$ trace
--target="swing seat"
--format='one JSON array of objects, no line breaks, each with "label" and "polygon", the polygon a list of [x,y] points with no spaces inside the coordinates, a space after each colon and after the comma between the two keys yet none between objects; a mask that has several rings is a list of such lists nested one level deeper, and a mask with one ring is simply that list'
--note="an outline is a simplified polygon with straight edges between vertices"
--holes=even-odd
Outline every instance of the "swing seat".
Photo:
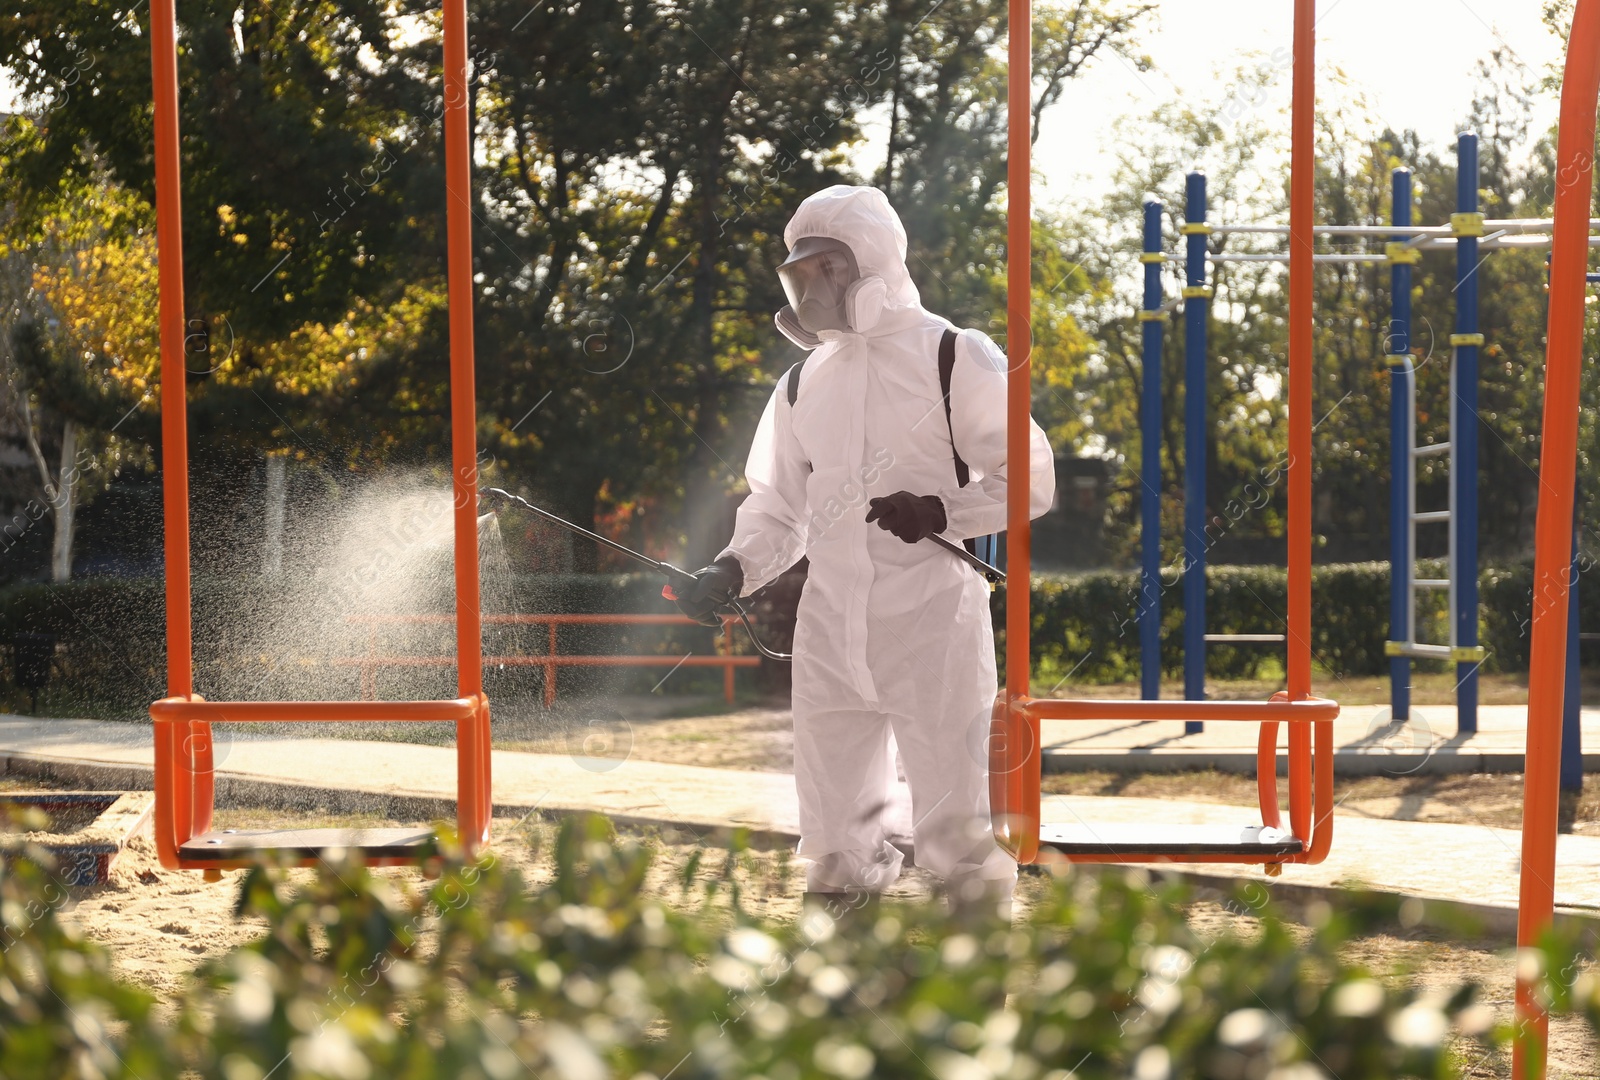
[{"label": "swing seat", "polygon": [[[1331,845],[1333,801],[1333,723],[1340,709],[1335,701],[1312,697],[1292,701],[1282,691],[1267,701],[1192,701],[1007,698],[1003,690],[994,703],[989,740],[990,798],[996,841],[1019,861],[1052,860],[1092,863],[1155,863],[1178,862],[1266,864],[1270,872],[1277,863],[1320,863]],[[1258,724],[1257,775],[1259,818],[1249,825],[1042,822],[1039,759],[1041,719],[1144,721],[1200,720]],[[1279,724],[1288,724],[1289,821],[1280,811],[1277,778]]]},{"label": "swing seat", "polygon": [[1078,862],[1101,861],[1111,862],[1220,860],[1244,862],[1262,861],[1270,857],[1291,858],[1305,852],[1304,842],[1290,833],[1258,824],[1237,828],[1209,825],[1182,826],[1108,823],[1104,824],[1042,825],[1039,840],[1042,858],[1052,853]]},{"label": "swing seat", "polygon": [[388,862],[410,863],[436,839],[432,830],[412,828],[316,828],[277,830],[218,830],[197,834],[178,847],[179,858],[187,865],[218,868],[247,865],[262,852],[275,852],[301,862],[325,859],[331,851],[352,852],[366,865],[382,865]]},{"label": "swing seat", "polygon": [[336,828],[253,830],[218,830],[211,828],[216,781],[211,725],[218,723],[430,722],[455,724],[457,764],[457,833],[465,847],[476,850],[487,844],[492,813],[489,702],[483,694],[455,699],[419,701],[369,701],[211,702],[195,696],[166,698],[151,704],[155,749],[155,839],[164,867],[213,871],[248,866],[258,857],[290,860],[301,865],[316,865],[332,848],[344,851],[369,866],[413,863],[436,838],[431,828]]}]

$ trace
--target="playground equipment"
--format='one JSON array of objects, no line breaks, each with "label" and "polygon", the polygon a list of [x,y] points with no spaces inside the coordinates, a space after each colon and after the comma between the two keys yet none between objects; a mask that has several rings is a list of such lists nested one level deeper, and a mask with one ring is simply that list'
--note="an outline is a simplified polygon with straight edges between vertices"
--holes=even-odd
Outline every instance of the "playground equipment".
[{"label": "playground equipment", "polygon": [[[1314,0],[1295,0],[1289,277],[1288,643],[1288,688],[1267,702],[1065,700],[1033,697],[1030,689],[1031,651],[1030,598],[1027,588],[1011,588],[1007,593],[1005,685],[996,701],[990,749],[991,794],[996,840],[1021,863],[1053,858],[1084,862],[1209,862],[1265,864],[1271,871],[1285,863],[1318,863],[1326,857],[1333,840],[1333,724],[1338,704],[1312,695],[1310,649],[1312,268],[1314,115]],[[1238,830],[1202,827],[1044,826],[1040,816],[1040,721],[1045,720],[1212,720],[1259,724],[1258,767],[1260,823]],[[1009,359],[1007,456],[1012,461],[1027,460],[1031,390],[1030,119],[1031,55],[1031,0],[1009,0],[1007,342]],[[1028,479],[1013,475],[1007,493],[1008,572],[1027,582],[1031,558]],[[1281,820],[1276,779],[1278,727],[1288,724],[1288,823]],[[1146,320],[1147,341],[1156,328]]]},{"label": "playground equipment", "polygon": [[[1409,721],[1412,659],[1446,660],[1456,663],[1458,734],[1477,732],[1478,670],[1487,654],[1478,641],[1478,433],[1475,421],[1480,349],[1484,343],[1478,320],[1478,271],[1488,250],[1548,247],[1551,219],[1485,219],[1479,211],[1478,136],[1465,132],[1458,136],[1457,209],[1446,226],[1411,225],[1411,176],[1406,168],[1392,171],[1392,224],[1316,226],[1314,235],[1388,239],[1383,251],[1315,253],[1312,263],[1389,263],[1393,304],[1385,358],[1391,374],[1391,636],[1384,646],[1390,661],[1392,720]],[[1159,376],[1163,322],[1170,308],[1181,303],[1184,315],[1185,375],[1184,698],[1203,700],[1207,645],[1283,643],[1283,634],[1206,634],[1205,577],[1209,528],[1218,522],[1207,513],[1206,473],[1207,375],[1206,332],[1212,289],[1206,284],[1206,263],[1288,262],[1280,253],[1208,251],[1207,236],[1237,234],[1285,235],[1286,226],[1207,224],[1205,176],[1197,172],[1187,176],[1183,254],[1162,252],[1161,203],[1146,203],[1144,227],[1143,370]],[[1449,439],[1418,445],[1416,437],[1416,369],[1411,349],[1411,273],[1425,251],[1455,251],[1455,329],[1451,335]],[[1139,608],[1143,695],[1158,698],[1160,663],[1160,377],[1142,387],[1143,500],[1141,504],[1142,552]],[[1448,456],[1450,498],[1446,508],[1417,508],[1416,461],[1431,456]],[[1417,526],[1448,526],[1448,570],[1444,578],[1422,578],[1416,574]],[[1449,639],[1446,643],[1419,642],[1416,631],[1418,594],[1438,590],[1447,593]],[[1179,300],[1163,301],[1160,266],[1168,261],[1184,264],[1186,283]],[[1568,744],[1569,770],[1581,759],[1575,741]]]},{"label": "playground equipment", "polygon": [[[1315,0],[1295,0],[1291,125],[1289,253],[1255,257],[1289,264],[1287,691],[1266,703],[1187,701],[1094,702],[1033,699],[1029,683],[1032,653],[1027,589],[1007,591],[1006,640],[1030,647],[1007,649],[1004,687],[996,702],[990,752],[995,835],[1021,863],[1050,857],[1103,862],[1191,861],[1289,863],[1321,861],[1332,843],[1332,723],[1339,706],[1311,695],[1310,594],[1312,331],[1314,96]],[[1518,944],[1534,948],[1553,918],[1564,705],[1569,701],[1569,651],[1576,640],[1569,623],[1579,403],[1597,106],[1600,101],[1600,0],[1576,0],[1561,96],[1548,320],[1547,361],[1538,512],[1519,906]],[[1039,720],[1045,717],[1076,719],[1260,721],[1258,776],[1263,826],[1278,826],[1275,773],[1277,722],[1289,722],[1290,833],[1281,850],[1243,838],[1215,843],[1182,832],[1044,828],[1040,819]],[[1008,106],[1008,456],[1025,456],[1031,393],[1030,111]],[[1544,1075],[1549,1019],[1537,996],[1535,965],[1519,965],[1513,1075],[1538,1080]],[[1009,105],[1030,101],[1031,0],[1009,0]],[[1030,550],[1027,478],[1017,477],[1008,488],[1008,540],[1013,572],[1027,579]],[[1509,246],[1521,223],[1505,223],[1501,238],[1456,236],[1458,255],[1494,244]],[[1159,308],[1159,260],[1146,258],[1146,311]],[[1457,231],[1412,227],[1406,245],[1416,249]],[[1159,344],[1159,322],[1145,319],[1145,348]],[[1146,236],[1159,235],[1159,209],[1146,208]],[[1146,507],[1151,498],[1151,455],[1146,455]],[[1457,334],[1477,334],[1476,326],[1457,323]]]},{"label": "playground equipment", "polygon": [[314,862],[328,847],[349,850],[371,865],[411,861],[432,834],[414,829],[334,829],[221,833],[210,831],[214,797],[211,736],[212,723],[367,721],[453,722],[456,726],[459,839],[469,853],[487,843],[492,805],[489,742],[490,705],[482,690],[477,520],[469,129],[465,0],[445,0],[443,7],[443,81],[449,299],[450,381],[458,697],[449,700],[388,702],[207,702],[194,692],[193,680],[184,344],[185,328],[182,258],[178,88],[174,0],[151,0],[151,14],[159,271],[163,490],[167,632],[167,696],[151,705],[155,748],[155,840],[164,867],[213,871],[245,864],[260,850],[287,852],[304,862]]},{"label": "playground equipment", "polygon": [[[1397,723],[1409,719],[1412,658],[1443,659],[1457,663],[1458,735],[1477,732],[1478,669],[1487,654],[1478,642],[1478,571],[1477,428],[1478,356],[1485,339],[1478,326],[1478,272],[1487,250],[1549,246],[1551,219],[1485,219],[1478,209],[1479,172],[1476,134],[1463,133],[1458,137],[1457,204],[1445,237],[1438,234],[1445,227],[1417,228],[1411,226],[1411,179],[1409,171],[1397,168],[1392,175],[1392,227],[1385,257],[1391,264],[1392,313],[1385,361],[1391,372],[1391,634],[1385,649],[1390,658],[1392,717]],[[1412,268],[1424,250],[1453,246],[1456,253],[1456,326],[1451,338],[1449,439],[1419,446],[1415,438],[1415,370],[1410,342]],[[1451,492],[1447,509],[1418,510],[1416,500],[1416,463],[1422,457],[1448,454]],[[1437,523],[1450,527],[1446,579],[1416,577],[1416,526]],[[1436,644],[1416,641],[1416,595],[1431,588],[1447,591],[1449,642]],[[1564,750],[1581,773],[1581,750],[1574,731]],[[1577,699],[1575,687],[1572,699],[1575,724]]]}]

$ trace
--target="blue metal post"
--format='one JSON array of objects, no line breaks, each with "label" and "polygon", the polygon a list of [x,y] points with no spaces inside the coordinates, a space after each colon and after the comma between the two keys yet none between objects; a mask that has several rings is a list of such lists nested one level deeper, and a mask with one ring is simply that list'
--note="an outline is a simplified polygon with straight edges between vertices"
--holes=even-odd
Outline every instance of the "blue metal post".
[{"label": "blue metal post", "polygon": [[998,534],[986,534],[975,539],[974,544],[977,557],[992,565],[999,566],[999,553]]},{"label": "blue metal post", "polygon": [[1564,791],[1582,791],[1583,782],[1581,716],[1580,647],[1578,590],[1580,571],[1578,519],[1574,513],[1573,541],[1569,599],[1567,649],[1559,786]]},{"label": "blue metal post", "polygon": [[[1414,636],[1410,631],[1412,601],[1409,568],[1414,564],[1410,544],[1410,493],[1412,468],[1411,419],[1415,405],[1409,379],[1412,264],[1403,257],[1391,259],[1391,293],[1392,311],[1385,352],[1390,374],[1391,401],[1390,416],[1391,485],[1390,489],[1391,641],[1410,641]],[[1409,720],[1411,661],[1407,656],[1390,656],[1392,721]],[[1401,167],[1392,172],[1392,224],[1398,227],[1412,225],[1411,173]],[[1401,244],[1410,237],[1396,232],[1392,242]]]},{"label": "blue metal post", "polygon": [[[1455,504],[1451,527],[1456,530],[1455,565],[1450,569],[1456,598],[1455,644],[1466,650],[1478,647],[1478,392],[1480,335],[1478,301],[1479,240],[1482,230],[1480,217],[1475,228],[1469,220],[1457,219],[1456,333],[1451,337],[1454,348],[1453,382],[1455,399],[1451,423],[1451,439],[1455,450],[1452,463]],[[1458,139],[1458,214],[1476,216],[1479,211],[1478,136],[1463,132]],[[1477,732],[1478,670],[1481,659],[1457,661],[1458,734]]]},{"label": "blue metal post", "polygon": [[[1205,696],[1206,559],[1207,381],[1207,321],[1210,295],[1206,285],[1206,178],[1201,172],[1190,172],[1186,181],[1186,286],[1184,290],[1185,332],[1185,474],[1184,595],[1184,679],[1186,700],[1203,700]],[[1187,734],[1202,731],[1202,723],[1191,721],[1184,726]]]},{"label": "blue metal post", "polygon": [[1142,565],[1139,610],[1142,697],[1151,701],[1160,698],[1161,658],[1160,654],[1161,586],[1160,516],[1163,325],[1161,319],[1162,291],[1160,254],[1162,246],[1162,205],[1154,200],[1144,203],[1143,240],[1144,291],[1141,318],[1142,340],[1141,433],[1141,547]]}]

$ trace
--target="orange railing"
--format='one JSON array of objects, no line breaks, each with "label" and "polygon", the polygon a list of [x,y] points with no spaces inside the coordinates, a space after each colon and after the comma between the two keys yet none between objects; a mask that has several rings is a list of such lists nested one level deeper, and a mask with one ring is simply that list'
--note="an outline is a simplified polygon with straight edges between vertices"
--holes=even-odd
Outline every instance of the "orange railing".
[{"label": "orange railing", "polygon": [[[644,625],[689,626],[701,625],[685,616],[670,614],[504,614],[483,616],[485,625],[548,625],[548,652],[541,654],[491,655],[482,660],[489,667],[542,667],[544,671],[543,704],[553,705],[557,691],[556,669],[563,666],[625,666],[722,667],[725,699],[731,705],[735,699],[734,669],[759,667],[760,657],[733,654],[733,628],[738,619],[725,616],[717,652],[711,655],[599,654],[558,654],[557,629],[563,625]],[[452,622],[452,617],[441,615],[383,615],[375,616],[351,616],[348,621],[368,626],[367,649],[365,656],[334,659],[334,665],[360,667],[362,700],[376,699],[376,670],[381,667],[445,667],[455,663],[454,657],[446,655],[379,654],[378,629],[386,625],[421,625]]]},{"label": "orange railing", "polygon": [[451,720],[457,724],[458,832],[469,853],[487,843],[492,804],[489,745],[489,704],[482,690],[477,522],[470,153],[465,0],[443,0],[443,103],[449,303],[451,445],[455,535],[454,558],[457,698],[430,702],[205,702],[193,690],[186,386],[178,89],[174,0],[152,0],[150,26],[153,79],[158,266],[165,579],[167,626],[167,697],[151,705],[155,748],[155,840],[164,867],[214,870],[218,863],[183,858],[181,847],[210,828],[214,798],[210,725],[215,722],[419,720]]},{"label": "orange railing", "polygon": [[[1333,724],[1338,704],[1312,696],[1310,634],[1313,176],[1314,164],[1314,0],[1295,1],[1291,166],[1288,404],[1288,690],[1268,702],[1184,701],[1077,701],[1033,698],[1030,690],[1031,644],[1030,594],[1031,532],[1028,458],[1031,403],[1031,213],[1029,196],[1031,135],[1031,57],[1031,0],[1009,0],[1007,353],[1009,362],[1007,459],[1012,462],[1007,495],[1008,572],[1013,585],[1006,597],[1006,641],[1028,643],[1028,647],[1006,649],[1005,685],[994,706],[990,745],[991,805],[996,839],[1022,863],[1038,858],[1040,833],[1041,719],[1204,720],[1260,723],[1258,783],[1263,824],[1279,828],[1276,770],[1278,722],[1287,722],[1290,829],[1304,844],[1300,854],[1185,856],[1183,861],[1320,863],[1331,848],[1333,799]],[[1126,855],[1072,856],[1076,861],[1129,861]]]}]

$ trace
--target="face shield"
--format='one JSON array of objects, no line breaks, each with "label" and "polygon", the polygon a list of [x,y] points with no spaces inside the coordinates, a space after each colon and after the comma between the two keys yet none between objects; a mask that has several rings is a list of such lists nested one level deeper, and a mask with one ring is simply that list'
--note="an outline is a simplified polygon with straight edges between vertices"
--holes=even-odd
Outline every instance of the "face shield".
[{"label": "face shield", "polygon": [[789,303],[801,327],[812,335],[827,330],[845,331],[851,329],[848,299],[850,288],[860,277],[855,258],[847,244],[827,237],[810,236],[798,240],[777,272]]}]

